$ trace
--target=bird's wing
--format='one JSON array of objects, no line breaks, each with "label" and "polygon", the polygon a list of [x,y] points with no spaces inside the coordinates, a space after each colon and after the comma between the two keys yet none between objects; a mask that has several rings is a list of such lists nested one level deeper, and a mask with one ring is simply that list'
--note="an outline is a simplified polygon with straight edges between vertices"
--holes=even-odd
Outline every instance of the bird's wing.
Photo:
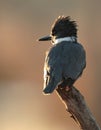
[{"label": "bird's wing", "polygon": [[62,68],[63,77],[71,78],[75,80],[82,74],[84,67],[85,69],[86,63],[86,56],[85,51],[82,45],[78,43],[74,43],[70,44],[71,43],[67,44],[64,45],[63,54],[61,60],[62,58],[62,64],[63,70]]},{"label": "bird's wing", "polygon": [[58,83],[62,80],[62,70],[60,64],[60,60],[61,60],[59,56],[58,55],[57,51],[60,51],[55,47],[53,47],[46,56],[44,68],[44,87],[43,92],[46,93],[52,93],[56,87]]}]

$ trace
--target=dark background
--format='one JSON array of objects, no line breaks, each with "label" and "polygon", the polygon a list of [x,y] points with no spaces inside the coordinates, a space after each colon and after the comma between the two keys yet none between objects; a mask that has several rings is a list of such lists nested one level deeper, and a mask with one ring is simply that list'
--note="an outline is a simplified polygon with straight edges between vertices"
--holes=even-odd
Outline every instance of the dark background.
[{"label": "dark background", "polygon": [[75,130],[79,129],[75,122],[71,119],[69,113],[67,113],[64,106],[55,92],[49,96],[45,96],[42,94],[43,80],[43,69],[45,54],[46,50],[51,46],[50,42],[37,42],[36,40],[40,37],[46,35],[50,33],[51,24],[53,23],[54,19],[60,15],[71,16],[72,19],[77,21],[79,30],[78,33],[78,41],[82,43],[86,50],[87,56],[87,66],[84,72],[82,77],[74,85],[81,91],[85,98],[92,112],[96,119],[101,126],[101,68],[101,40],[100,42],[101,34],[101,0],[61,0],[63,1],[53,0],[2,0],[0,3],[0,129],[3,130]]}]

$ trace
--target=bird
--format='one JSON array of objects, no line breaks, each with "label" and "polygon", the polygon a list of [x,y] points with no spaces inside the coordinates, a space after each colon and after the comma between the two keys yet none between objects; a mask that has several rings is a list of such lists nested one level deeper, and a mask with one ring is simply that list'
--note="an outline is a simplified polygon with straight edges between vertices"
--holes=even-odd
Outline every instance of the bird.
[{"label": "bird", "polygon": [[60,87],[62,89],[66,89],[66,88],[70,89],[78,78],[82,75],[83,71],[86,66],[86,52],[82,44],[78,42],[77,36],[78,26],[76,22],[77,21],[72,20],[70,16],[62,16],[64,15],[57,17],[51,28],[51,30],[50,35],[48,35],[38,39],[40,41],[51,41],[52,45],[48,52],[46,54],[44,66],[44,80],[43,93],[46,94],[50,94],[58,87]]}]

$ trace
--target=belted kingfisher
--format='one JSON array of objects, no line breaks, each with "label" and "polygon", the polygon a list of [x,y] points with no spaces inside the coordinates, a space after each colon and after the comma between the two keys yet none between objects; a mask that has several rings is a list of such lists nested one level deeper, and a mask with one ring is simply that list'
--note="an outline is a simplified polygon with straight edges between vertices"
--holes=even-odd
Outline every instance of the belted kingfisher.
[{"label": "belted kingfisher", "polygon": [[80,43],[77,42],[77,25],[75,21],[71,20],[70,16],[64,17],[66,16],[59,16],[55,21],[52,27],[50,35],[39,39],[39,41],[44,41],[51,40],[51,41],[53,45],[49,51],[46,55],[44,69],[44,86],[43,90],[44,94],[48,94],[52,93],[59,85],[62,88],[67,88],[65,87],[71,88],[76,80],[80,77],[83,71],[83,70],[86,66],[86,55],[85,51],[83,47]]}]

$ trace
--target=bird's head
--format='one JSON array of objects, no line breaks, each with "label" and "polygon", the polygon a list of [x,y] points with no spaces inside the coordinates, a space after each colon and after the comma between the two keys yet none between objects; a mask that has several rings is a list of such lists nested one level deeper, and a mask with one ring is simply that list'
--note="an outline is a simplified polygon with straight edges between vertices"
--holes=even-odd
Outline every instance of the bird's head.
[{"label": "bird's head", "polygon": [[71,20],[70,16],[64,17],[66,16],[59,16],[55,21],[52,26],[50,35],[48,36],[43,37],[38,40],[41,41],[45,41],[50,40],[54,41],[54,39],[62,38],[67,37],[76,37],[77,39],[77,26],[76,22]]}]

